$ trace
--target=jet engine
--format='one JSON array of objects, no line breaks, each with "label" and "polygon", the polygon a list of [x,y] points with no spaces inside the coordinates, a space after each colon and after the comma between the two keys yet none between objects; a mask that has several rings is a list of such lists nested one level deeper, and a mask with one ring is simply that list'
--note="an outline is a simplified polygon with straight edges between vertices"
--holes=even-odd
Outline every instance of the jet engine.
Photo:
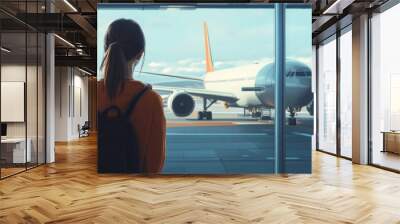
[{"label": "jet engine", "polygon": [[195,102],[192,96],[185,92],[175,92],[168,97],[168,107],[176,116],[181,117],[185,117],[190,115],[193,111],[195,106]]}]

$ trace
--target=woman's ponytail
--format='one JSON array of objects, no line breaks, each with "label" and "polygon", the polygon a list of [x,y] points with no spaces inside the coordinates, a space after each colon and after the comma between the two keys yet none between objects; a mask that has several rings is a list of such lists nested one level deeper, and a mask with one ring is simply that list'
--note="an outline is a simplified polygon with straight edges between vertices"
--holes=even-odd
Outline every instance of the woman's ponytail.
[{"label": "woman's ponytail", "polygon": [[109,45],[107,50],[106,50],[102,64],[105,85],[108,96],[112,99],[118,95],[118,92],[122,90],[123,86],[123,82],[129,74],[128,67],[128,63],[126,59],[121,45],[117,42],[114,42]]},{"label": "woman's ponytail", "polygon": [[145,41],[143,32],[139,25],[135,21],[127,19],[118,19],[111,23],[105,36],[104,47],[105,53],[101,67],[104,77],[104,82],[107,94],[111,100],[115,98],[123,88],[124,81],[132,75],[128,63],[133,60],[138,60],[144,53],[145,45]]}]

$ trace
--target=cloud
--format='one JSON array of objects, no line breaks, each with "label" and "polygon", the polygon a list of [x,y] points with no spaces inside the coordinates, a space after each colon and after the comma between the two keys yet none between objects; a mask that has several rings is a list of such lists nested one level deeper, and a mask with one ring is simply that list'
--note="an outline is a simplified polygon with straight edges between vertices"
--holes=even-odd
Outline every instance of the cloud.
[{"label": "cloud", "polygon": [[181,59],[183,60],[179,60],[178,59],[177,64],[181,65],[185,65],[194,61],[194,59]]},{"label": "cloud", "polygon": [[169,67],[164,67],[161,71],[161,73],[166,74],[173,74],[172,71],[173,73],[173,68]]},{"label": "cloud", "polygon": [[155,62],[151,62],[147,65],[151,68],[159,68],[165,66],[165,63]]},{"label": "cloud", "polygon": [[193,59],[182,59],[184,60],[179,60],[177,63],[178,65],[183,66],[190,66],[192,67],[197,66],[201,66],[205,65],[205,60]]},{"label": "cloud", "polygon": [[214,64],[215,68],[218,69],[222,69],[236,67],[257,63],[264,64],[272,63],[274,61],[270,58],[260,58],[262,59],[254,60],[233,60],[215,61]]},{"label": "cloud", "polygon": [[167,74],[176,75],[180,75],[192,77],[198,77],[203,75],[205,71],[205,67],[204,66],[205,62],[201,60],[191,59],[184,59],[176,62],[154,61],[151,62],[146,65],[144,70],[148,70],[150,72],[160,73]]}]

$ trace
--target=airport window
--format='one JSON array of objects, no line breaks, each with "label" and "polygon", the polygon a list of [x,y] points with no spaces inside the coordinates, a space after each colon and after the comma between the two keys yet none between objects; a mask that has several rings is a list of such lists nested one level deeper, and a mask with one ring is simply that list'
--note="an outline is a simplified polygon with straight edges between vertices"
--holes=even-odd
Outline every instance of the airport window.
[{"label": "airport window", "polygon": [[[168,86],[178,90],[184,88],[204,88],[209,91],[223,92],[230,88],[233,92],[236,85],[240,83],[246,87],[254,87],[254,80],[249,80],[244,76],[249,70],[240,70],[240,66],[246,66],[252,70],[258,70],[271,63],[274,57],[274,8],[269,8],[254,9],[250,8],[198,8],[190,11],[184,10],[147,10],[143,11],[128,9],[120,10],[118,14],[113,13],[109,16],[99,16],[99,18],[108,18],[107,24],[123,15],[140,22],[147,36],[146,56],[142,71],[205,78],[204,82],[153,76],[137,73],[137,78],[150,83],[154,86]],[[233,100],[213,102],[213,98],[209,99],[187,93],[169,95],[164,111],[167,121],[167,153],[163,173],[269,173],[274,172],[274,132],[272,116],[265,117],[269,120],[260,121],[263,111],[256,106],[245,109],[239,107],[259,101],[259,96],[254,92],[238,92],[239,101]],[[174,29],[174,33],[159,27],[150,26],[161,21],[166,29]],[[189,110],[177,106],[183,103],[177,101],[187,99],[186,105],[191,105]],[[252,30],[264,30],[260,34],[252,35]],[[184,23],[176,23],[180,18],[186,18]],[[145,18],[153,14],[157,16],[150,20]],[[168,45],[163,44],[165,39],[170,40]],[[163,33],[163,39],[160,39],[158,33]],[[271,75],[274,73],[259,73],[263,75]],[[214,68],[208,71],[206,65]],[[205,46],[205,37],[209,42]],[[206,51],[213,54],[205,55]],[[234,38],[229,33],[235,33]],[[271,109],[265,113],[272,113]]]},{"label": "airport window", "polygon": [[400,5],[396,5],[388,10],[373,16],[371,20],[372,26],[372,50],[372,68],[371,79],[370,118],[371,122],[370,129],[372,143],[371,154],[371,160],[372,164],[399,171],[400,169],[400,131],[400,108],[399,104],[400,84],[400,70],[398,52],[400,52],[400,46],[398,42],[400,38],[400,34],[396,28],[400,19]]},{"label": "airport window", "polygon": [[[1,55],[0,59],[1,103],[0,109],[1,113],[1,134],[0,157],[0,177],[4,178],[37,166],[41,164],[45,163],[45,90],[45,38],[44,34],[31,27],[12,16],[0,13],[1,18],[11,23],[1,23],[0,28],[0,37]],[[22,16],[26,15],[26,13],[36,13],[42,10],[40,1],[30,2],[22,1],[17,4]],[[10,6],[14,8],[16,3],[8,1],[0,3],[5,6]]]},{"label": "airport window", "polygon": [[[164,113],[167,120],[166,159],[161,173],[275,173],[275,88],[275,42],[276,18],[274,4],[255,5],[228,5],[224,7],[201,6],[188,10],[160,10],[156,6],[145,10],[141,7],[103,4],[98,9],[98,36],[103,37],[108,25],[119,18],[128,18],[137,21],[144,31],[146,40],[145,58],[137,64],[144,66],[135,69],[133,75],[135,79],[152,84],[154,90],[158,91],[164,100]],[[286,39],[282,38],[286,45],[286,96],[287,102],[286,113],[285,158],[286,172],[295,173],[311,173],[311,137],[313,130],[311,79],[311,8],[292,5],[286,9]],[[98,62],[102,61],[104,49],[98,48]],[[102,72],[98,64],[98,80],[103,80]],[[104,46],[103,38],[98,38],[98,46]],[[305,87],[299,91],[298,86]]]},{"label": "airport window", "polygon": [[320,44],[318,48],[318,56],[317,60],[318,66],[318,108],[317,108],[319,117],[318,118],[318,149],[324,151],[335,154],[337,149],[337,138],[336,111],[337,91],[336,84],[337,80],[336,57],[336,36],[333,36],[325,42]]}]

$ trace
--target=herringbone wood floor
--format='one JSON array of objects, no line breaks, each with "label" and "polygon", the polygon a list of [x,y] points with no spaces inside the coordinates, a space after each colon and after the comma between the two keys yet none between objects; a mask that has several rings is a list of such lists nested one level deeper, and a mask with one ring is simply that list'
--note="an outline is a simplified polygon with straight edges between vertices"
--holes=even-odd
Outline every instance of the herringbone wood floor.
[{"label": "herringbone wood floor", "polygon": [[0,223],[173,223],[375,223],[400,223],[400,175],[368,166],[353,165],[348,161],[318,152],[313,153],[313,174],[281,176],[264,175],[226,176],[156,176],[152,177],[121,175],[97,175],[96,170],[96,144],[94,136],[79,141],[57,145],[57,163],[40,167],[10,178],[0,181]]}]

